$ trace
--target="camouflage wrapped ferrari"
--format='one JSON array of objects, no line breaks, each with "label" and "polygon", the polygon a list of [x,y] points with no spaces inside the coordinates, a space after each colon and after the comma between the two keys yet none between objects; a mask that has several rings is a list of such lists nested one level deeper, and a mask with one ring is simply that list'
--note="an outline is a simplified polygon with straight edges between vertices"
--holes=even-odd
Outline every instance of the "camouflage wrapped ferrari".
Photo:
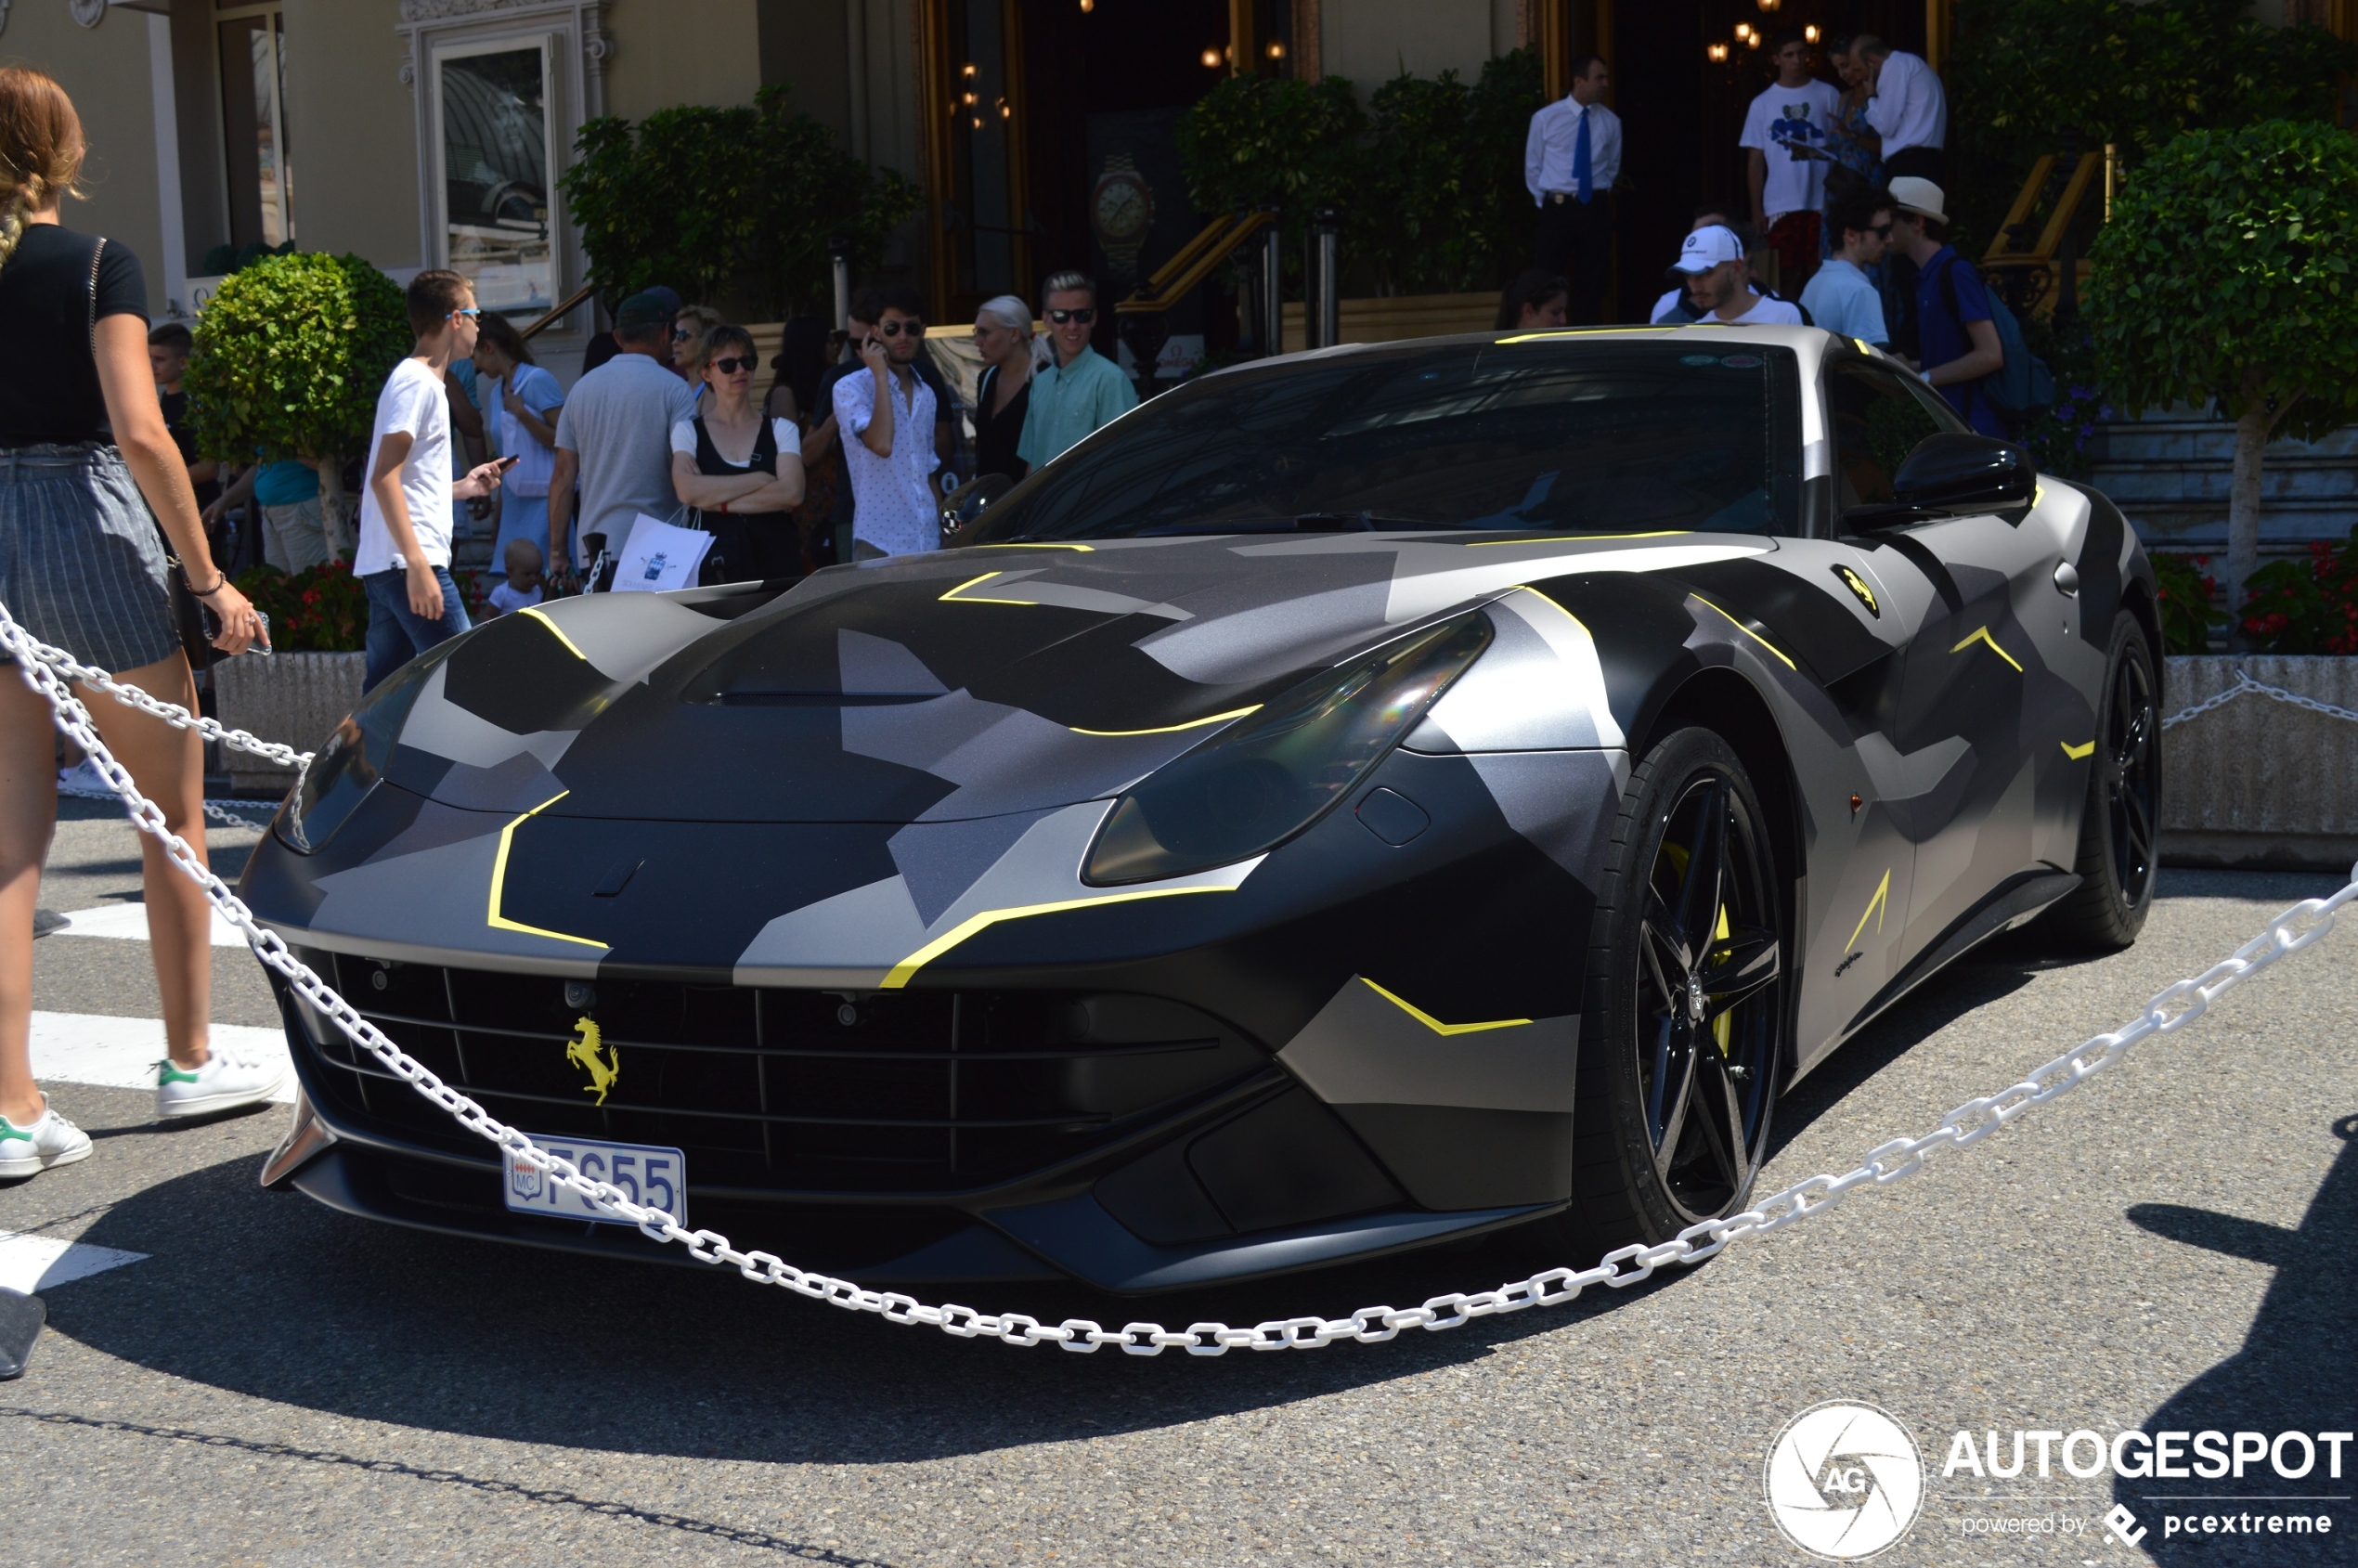
[{"label": "camouflage wrapped ferrari", "polygon": [[[1937,394],[1885,356],[1809,329],[1540,333],[1342,348],[1223,372],[1160,395],[1004,494],[962,497],[960,548],[828,569],[797,584],[577,597],[501,618],[408,665],[326,740],[243,875],[241,897],[392,1037],[493,1112],[656,1206],[807,1266],[884,1285],[1066,1276],[1127,1293],[1288,1271],[1526,1224],[1580,1247],[1656,1239],[1746,1201],[1781,1093],[1900,995],[1987,937],[2037,919],[2058,946],[2132,941],[2154,891],[2158,676],[2153,574],[2114,507],[1965,428]],[[490,1152],[281,989],[304,1099],[266,1178],[351,1212],[435,1230],[633,1257],[667,1251]]]}]

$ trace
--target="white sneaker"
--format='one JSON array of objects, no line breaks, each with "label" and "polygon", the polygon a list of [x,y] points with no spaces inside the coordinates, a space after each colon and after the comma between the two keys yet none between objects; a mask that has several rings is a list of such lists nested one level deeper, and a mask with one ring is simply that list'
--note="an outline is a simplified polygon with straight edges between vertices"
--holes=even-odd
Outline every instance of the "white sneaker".
[{"label": "white sneaker", "polygon": [[73,769],[60,771],[58,776],[58,790],[60,795],[94,798],[114,798],[115,793],[93,762],[85,758]]},{"label": "white sneaker", "polygon": [[205,1064],[193,1070],[182,1069],[168,1058],[158,1063],[157,1114],[162,1119],[203,1115],[266,1102],[280,1089],[290,1066],[287,1062],[248,1054],[214,1043]]},{"label": "white sneaker", "polygon": [[45,1108],[42,1117],[22,1129],[0,1116],[0,1178],[28,1178],[54,1166],[73,1163],[89,1157],[93,1144],[88,1136],[53,1108]]}]

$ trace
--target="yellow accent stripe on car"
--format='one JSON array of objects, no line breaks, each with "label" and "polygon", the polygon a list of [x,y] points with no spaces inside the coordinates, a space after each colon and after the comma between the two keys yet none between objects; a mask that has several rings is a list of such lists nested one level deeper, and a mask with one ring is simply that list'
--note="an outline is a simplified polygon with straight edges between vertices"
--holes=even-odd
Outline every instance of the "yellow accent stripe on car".
[{"label": "yellow accent stripe on car", "polygon": [[1891,874],[1887,868],[1879,885],[1858,926],[1844,945],[1846,950],[1856,943],[1871,916],[1874,917],[1879,934],[1883,927],[1882,913],[1885,907]]},{"label": "yellow accent stripe on car", "polygon": [[1536,332],[1527,332],[1496,339],[1495,343],[1501,345],[1536,342],[1556,341],[1578,335],[1613,332],[1622,333],[1664,332],[1686,330],[1686,324],[1671,327],[1632,324],[1570,328]]},{"label": "yellow accent stripe on car", "polygon": [[500,831],[490,881],[487,912],[487,925],[491,927],[607,950],[611,944],[534,927],[508,919],[500,913],[512,833],[525,822],[565,797],[570,791],[563,792],[520,815]]},{"label": "yellow accent stripe on car", "polygon": [[2068,743],[2059,743],[2067,758],[2074,760],[2085,759],[2092,754],[2096,743],[2092,740],[2076,746]]},{"label": "yellow accent stripe on car", "polygon": [[979,595],[967,596],[966,590],[1002,575],[1001,571],[991,571],[969,579],[939,596],[939,602],[949,603],[1008,604],[1037,608],[1035,602],[1021,600],[994,598]]},{"label": "yellow accent stripe on car", "polygon": [[2020,673],[2026,673],[2023,667],[2011,655],[2006,653],[1992,638],[1988,628],[1983,626],[1953,646],[1950,652],[1954,654],[1963,651],[1976,641],[1984,643],[1995,654]]},{"label": "yellow accent stripe on car", "polygon": [[1527,1025],[1533,1022],[1529,1017],[1457,1024],[1444,1023],[1376,982],[1363,976],[1358,977],[1364,984],[1438,1035],[1452,1036]]},{"label": "yellow accent stripe on car", "polygon": [[1263,704],[1250,706],[1176,724],[1144,729],[1115,731],[1069,727],[1073,733],[1103,737],[1128,737],[1176,732],[1211,725],[1249,716],[1261,710]]},{"label": "yellow accent stripe on car", "polygon": [[1084,898],[985,911],[966,919],[941,936],[934,939],[895,965],[882,980],[880,989],[903,989],[918,969],[992,925],[1008,920],[1122,902],[1185,894],[1234,891],[1232,888],[1212,885],[1173,888],[1150,888]]},{"label": "yellow accent stripe on car", "polygon": [[523,616],[533,619],[547,627],[565,649],[585,663],[589,662],[586,655],[563,630],[552,618],[538,606],[527,606],[520,612]]},{"label": "yellow accent stripe on car", "polygon": [[1699,594],[1690,593],[1691,597],[1723,617],[1797,673],[1797,667],[1791,657],[1728,612]]},{"label": "yellow accent stripe on car", "polygon": [[1057,542],[1014,541],[988,543],[965,547],[975,549],[1046,550],[1065,550],[1094,553],[1095,547],[1086,543]]}]

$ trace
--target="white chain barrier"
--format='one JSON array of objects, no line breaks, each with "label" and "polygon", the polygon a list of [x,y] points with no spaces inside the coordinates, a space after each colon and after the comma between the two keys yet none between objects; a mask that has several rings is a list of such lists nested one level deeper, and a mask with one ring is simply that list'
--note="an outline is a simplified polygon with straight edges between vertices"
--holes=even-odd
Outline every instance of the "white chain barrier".
[{"label": "white chain barrier", "polygon": [[1917,1173],[1941,1149],[1973,1147],[2018,1118],[2117,1065],[2138,1043],[2190,1027],[2225,992],[2330,932],[2338,911],[2358,899],[2358,875],[2330,897],[2302,901],[2278,914],[2262,933],[2198,976],[2180,980],[2152,996],[2137,1017],[2032,1070],[2024,1080],[1953,1108],[1927,1134],[1885,1142],[1843,1175],[1812,1175],[1734,1215],[1701,1223],[1657,1245],[1625,1245],[1588,1269],[1554,1268],[1483,1291],[1438,1295],[1413,1308],[1365,1307],[1338,1319],[1305,1316],[1239,1326],[1200,1321],[1177,1330],[1148,1321],[1110,1328],[1085,1318],[1047,1325],[1022,1314],[987,1314],[958,1304],[926,1305],[909,1296],[795,1267],[766,1251],[740,1251],[718,1232],[682,1228],[665,1212],[645,1208],[496,1119],[407,1054],[293,955],[195,855],[106,748],[68,680],[106,691],[171,723],[261,754],[300,761],[308,758],[222,727],[120,684],[34,640],[0,605],[0,645],[119,797],[138,830],[152,836],[268,966],[357,1045],[466,1128],[654,1240],[680,1244],[699,1262],[734,1266],[746,1279],[899,1324],[929,1326],[959,1338],[991,1338],[1024,1347],[1047,1342],[1084,1354],[1111,1344],[1133,1355],[1158,1355],[1170,1347],[1213,1357],[1234,1349],[1270,1351],[1320,1348],[1340,1341],[1383,1342],[1412,1328],[1437,1332],[1490,1315],[1570,1302],[1593,1285],[1619,1289],[1647,1279],[1663,1265],[1698,1263],[1735,1242],[1825,1213],[1859,1187],[1886,1186]]},{"label": "white chain barrier", "polygon": [[2329,717],[2358,722],[2358,712],[2330,705],[2314,698],[2261,682],[2238,667],[2236,683],[2203,701],[2165,718],[2160,726],[2165,731],[2193,719],[2246,694],[2261,695]]}]

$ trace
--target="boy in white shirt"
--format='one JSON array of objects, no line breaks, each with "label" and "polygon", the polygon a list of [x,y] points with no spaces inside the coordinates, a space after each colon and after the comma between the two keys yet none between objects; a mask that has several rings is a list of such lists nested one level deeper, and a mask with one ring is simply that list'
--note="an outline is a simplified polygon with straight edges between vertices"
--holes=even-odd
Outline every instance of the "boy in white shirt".
[{"label": "boy in white shirt", "polygon": [[370,690],[415,655],[471,628],[461,596],[448,570],[454,501],[488,496],[498,489],[503,461],[486,462],[452,482],[449,415],[444,383],[451,360],[472,355],[476,342],[478,312],[470,282],[457,272],[436,269],[420,273],[407,288],[408,317],[417,339],[415,351],[395,367],[380,395],[375,415],[354,569],[370,603],[363,690]]},{"label": "boy in white shirt", "polygon": [[1820,149],[1840,112],[1840,90],[1810,74],[1810,46],[1798,32],[1786,32],[1772,40],[1772,60],[1778,71],[1776,82],[1752,101],[1739,144],[1745,151],[1754,227],[1780,260],[1779,286],[1788,298],[1799,294],[1820,261],[1820,212],[1830,158]]}]

